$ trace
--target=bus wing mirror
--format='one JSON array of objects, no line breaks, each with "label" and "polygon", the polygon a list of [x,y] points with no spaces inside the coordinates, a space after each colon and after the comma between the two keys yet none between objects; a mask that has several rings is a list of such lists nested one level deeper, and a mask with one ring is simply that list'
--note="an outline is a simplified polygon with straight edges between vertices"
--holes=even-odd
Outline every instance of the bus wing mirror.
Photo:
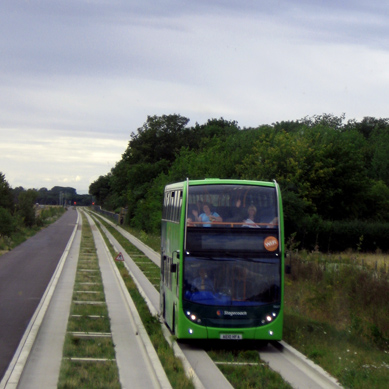
[{"label": "bus wing mirror", "polygon": [[171,273],[175,273],[177,270],[177,264],[171,264],[170,269]]}]

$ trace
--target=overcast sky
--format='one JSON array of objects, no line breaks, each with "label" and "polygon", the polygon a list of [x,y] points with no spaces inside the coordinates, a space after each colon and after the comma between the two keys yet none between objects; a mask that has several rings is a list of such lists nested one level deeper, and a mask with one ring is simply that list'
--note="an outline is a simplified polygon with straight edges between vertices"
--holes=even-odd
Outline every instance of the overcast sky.
[{"label": "overcast sky", "polygon": [[346,119],[361,119],[366,116],[389,118],[389,2],[381,0],[153,0],[0,0],[0,170],[12,187],[36,188],[71,185],[79,193],[86,193],[91,182],[110,171],[127,147],[130,135],[146,121],[148,115],[179,114],[190,119],[189,125],[202,124],[213,117],[236,120],[241,127],[251,127],[323,113],[346,114]]}]

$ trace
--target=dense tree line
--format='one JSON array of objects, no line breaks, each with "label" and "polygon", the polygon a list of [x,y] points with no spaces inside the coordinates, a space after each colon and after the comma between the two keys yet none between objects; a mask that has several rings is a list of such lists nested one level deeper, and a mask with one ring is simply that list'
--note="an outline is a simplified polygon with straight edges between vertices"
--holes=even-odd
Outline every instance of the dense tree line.
[{"label": "dense tree line", "polygon": [[5,178],[4,174],[0,172],[0,237],[5,236],[11,236],[13,232],[22,226],[31,227],[36,224],[35,211],[34,206],[37,193],[35,190],[30,189],[16,192],[17,194],[17,199],[14,198],[15,194]]},{"label": "dense tree line", "polygon": [[128,207],[127,223],[149,232],[159,232],[163,187],[168,183],[187,179],[200,179],[209,177],[266,180],[276,179],[280,184],[282,190],[287,238],[294,236],[306,249],[338,250],[357,247],[369,250],[388,250],[389,205],[389,120],[366,117],[362,121],[351,120],[345,121],[345,117],[324,114],[293,121],[284,121],[252,128],[240,128],[237,122],[220,119],[212,119],[201,125],[188,126],[189,119],[178,115],[149,116],[143,126],[131,134],[129,144],[121,159],[106,176],[102,176],[90,185],[89,191],[103,207],[112,210]]},{"label": "dense tree line", "polygon": [[92,201],[92,197],[89,195],[78,195],[75,188],[67,187],[55,186],[49,190],[46,188],[41,188],[37,191],[37,195],[36,202],[42,205],[77,205],[86,206],[91,205]]},{"label": "dense tree line", "polygon": [[14,232],[23,227],[31,227],[39,224],[43,221],[36,217],[37,213],[37,207],[41,205],[91,205],[92,199],[91,195],[77,195],[76,190],[73,188],[56,186],[49,190],[45,187],[38,190],[32,189],[24,189],[23,187],[11,188],[5,177],[5,174],[0,172],[0,237],[5,236],[10,237]]}]

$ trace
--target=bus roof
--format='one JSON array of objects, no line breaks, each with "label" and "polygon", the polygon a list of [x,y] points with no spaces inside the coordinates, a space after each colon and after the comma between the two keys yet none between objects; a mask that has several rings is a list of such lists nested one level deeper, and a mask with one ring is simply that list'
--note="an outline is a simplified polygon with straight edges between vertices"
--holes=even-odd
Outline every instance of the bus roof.
[{"label": "bus roof", "polygon": [[[210,185],[208,184],[217,185],[223,185],[229,184],[244,185],[263,186],[274,187],[276,186],[276,182],[250,180],[228,179],[210,178],[206,178],[201,180],[188,180],[189,186],[202,185]],[[182,188],[186,182],[186,181],[166,185],[166,189],[173,189]]]}]

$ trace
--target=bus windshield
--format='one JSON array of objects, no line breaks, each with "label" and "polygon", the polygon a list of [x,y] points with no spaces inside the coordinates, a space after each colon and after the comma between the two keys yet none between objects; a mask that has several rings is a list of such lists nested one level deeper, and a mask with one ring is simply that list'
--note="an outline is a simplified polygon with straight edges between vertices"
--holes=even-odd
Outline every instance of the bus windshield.
[{"label": "bus windshield", "polygon": [[281,290],[280,285],[280,263],[278,257],[267,258],[253,257],[249,258],[227,257],[222,256],[209,258],[199,257],[185,256],[184,269],[184,299],[192,302],[209,305],[228,306],[255,306],[259,305],[279,302]]},{"label": "bus windshield", "polygon": [[276,191],[274,187],[270,187],[249,185],[199,185],[199,186],[189,186],[188,197],[187,227],[246,227],[250,228],[273,227],[278,224],[277,204]]},{"label": "bus windshield", "polygon": [[281,265],[279,241],[277,195],[275,187],[250,185],[209,185],[189,186],[188,195],[186,239],[184,262],[184,300],[201,304],[225,306],[252,306],[279,302],[281,297]]}]

